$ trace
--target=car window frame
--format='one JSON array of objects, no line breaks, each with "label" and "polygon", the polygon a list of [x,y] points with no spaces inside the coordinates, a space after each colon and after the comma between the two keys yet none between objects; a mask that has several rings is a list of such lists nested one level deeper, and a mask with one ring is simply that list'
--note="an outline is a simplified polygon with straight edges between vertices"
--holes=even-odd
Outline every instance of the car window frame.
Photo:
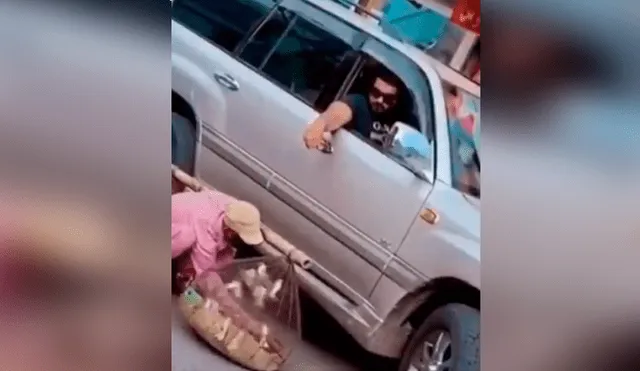
[{"label": "car window frame", "polygon": [[[209,38],[202,35],[199,31],[194,29],[173,16],[173,8],[179,6],[190,7],[190,5],[183,2],[188,1],[206,1],[204,0],[172,0],[171,4],[172,14],[171,19],[195,34],[213,46],[230,56],[236,57],[237,55],[238,48],[245,44],[246,40],[255,34],[256,30],[259,29],[272,14],[283,0],[273,0],[273,4],[263,16],[255,21],[251,27],[246,31],[232,51],[225,48]],[[247,1],[251,1],[258,4],[263,3],[259,0],[244,0]],[[201,17],[203,13],[198,12]]]},{"label": "car window frame", "polygon": [[[421,133],[429,140],[432,147],[431,165],[429,170],[424,171],[424,180],[433,185],[437,176],[437,154],[438,150],[437,146],[435,122],[435,117],[434,113],[435,107],[433,95],[432,83],[419,65],[406,55],[372,35],[371,34],[363,44],[361,52],[373,58],[379,63],[385,66],[399,77],[403,82],[410,93],[418,91],[419,95],[412,98],[414,101],[414,113],[418,115],[418,119]],[[399,160],[391,156],[386,156],[393,160],[401,166],[407,168]],[[403,69],[398,67],[409,63],[410,68]],[[430,102],[430,108],[428,111],[425,102]],[[378,149],[380,153],[384,154],[384,152]]]},{"label": "car window frame", "polygon": [[[329,33],[344,42],[351,48],[353,52],[359,52],[362,45],[366,39],[366,33],[338,17],[312,4],[295,0],[279,0],[269,13],[251,33],[247,35],[234,51],[232,55],[238,62],[242,64],[273,84],[277,88],[283,91],[297,99],[318,113],[319,111],[303,97],[287,88],[260,69],[244,61],[240,56],[244,50],[251,42],[265,25],[279,12],[281,7],[294,14],[294,17],[288,22],[292,22],[299,17],[304,19],[323,28]],[[343,29],[342,32],[337,32],[325,25],[332,22],[341,25]],[[360,59],[356,59],[347,76],[351,76],[358,68]],[[279,45],[275,44],[272,48],[273,50]],[[264,65],[268,60],[264,59],[262,64]],[[323,22],[318,21],[324,18]],[[343,31],[346,27],[347,32]],[[342,86],[339,91],[344,87]]]}]

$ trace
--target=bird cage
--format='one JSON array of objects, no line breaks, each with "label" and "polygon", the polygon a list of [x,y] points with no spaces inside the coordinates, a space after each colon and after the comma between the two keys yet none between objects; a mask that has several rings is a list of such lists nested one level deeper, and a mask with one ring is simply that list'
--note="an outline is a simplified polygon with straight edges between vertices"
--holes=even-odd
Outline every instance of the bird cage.
[{"label": "bird cage", "polygon": [[218,351],[240,364],[253,370],[278,371],[289,357],[294,346],[301,341],[301,320],[298,285],[293,263],[288,257],[261,257],[238,260],[222,270],[207,272],[200,275],[190,283],[180,297],[180,307],[187,320],[196,333]]}]

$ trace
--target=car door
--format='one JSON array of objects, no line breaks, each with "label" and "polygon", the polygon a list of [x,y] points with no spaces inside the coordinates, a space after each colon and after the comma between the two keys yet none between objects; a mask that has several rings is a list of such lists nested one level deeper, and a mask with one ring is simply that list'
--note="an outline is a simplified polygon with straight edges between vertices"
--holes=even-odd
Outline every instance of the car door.
[{"label": "car door", "polygon": [[[357,64],[356,49],[365,39],[363,34],[331,15],[304,2],[284,0],[280,5],[278,13],[264,23],[239,54],[238,58],[252,68],[251,74],[259,73],[263,78],[251,84],[252,108],[256,115],[251,117],[241,125],[229,125],[226,132],[229,139],[275,173],[268,185],[270,192],[315,225],[307,230],[297,230],[291,227],[298,224],[293,221],[274,218],[275,210],[263,210],[265,219],[284,236],[302,249],[315,260],[316,273],[320,275],[336,289],[355,302],[361,302],[369,293],[380,276],[381,268],[389,258],[389,253],[371,249],[365,252],[361,249],[356,252],[350,251],[340,240],[347,233],[353,234],[347,223],[311,195],[321,189],[338,194],[345,192],[343,185],[349,182],[343,178],[351,174],[341,172],[341,164],[318,152],[306,149],[301,138],[306,125],[316,118],[323,105],[330,103],[325,99],[327,90],[337,93],[342,83],[333,84],[334,77],[343,80]],[[358,242],[357,246],[363,246],[364,242]]]},{"label": "car door", "polygon": [[[330,157],[318,155],[319,166],[326,167],[333,177],[331,181],[341,192],[337,193],[331,192],[326,181],[306,182],[303,187],[311,197],[319,201],[344,221],[347,227],[360,237],[357,242],[365,254],[369,249],[391,254],[397,251],[433,188],[434,173],[426,174],[429,180],[420,178],[397,162],[363,141],[358,137],[345,130],[340,130],[334,141],[334,155]],[[404,82],[413,100],[413,114],[426,137],[432,138],[433,126],[431,119],[432,105],[428,87],[424,83],[419,67],[408,58],[374,38],[369,38],[363,45],[361,50],[392,71]],[[432,163],[431,170],[433,170],[433,154],[431,154]]]},{"label": "car door", "polygon": [[[336,150],[333,156],[305,149],[301,140],[303,129],[317,114],[305,100],[318,94],[313,84],[299,88],[295,85],[308,80],[296,78],[295,74],[319,72],[306,66],[307,58],[301,66],[295,63],[299,56],[310,51],[304,44],[314,44],[313,39],[320,41],[323,46],[313,58],[318,59],[337,54],[343,54],[345,43],[354,47],[364,44],[366,39],[361,32],[329,14],[300,1],[284,1],[282,5],[289,17],[296,17],[287,25],[285,33],[276,38],[279,46],[269,51],[271,55],[264,59],[264,37],[256,47],[251,42],[240,54],[240,58],[257,67],[276,84],[293,94],[271,88],[264,82],[253,85],[263,91],[264,106],[259,110],[263,124],[245,128],[252,132],[238,130],[231,133],[231,139],[256,157],[277,175],[268,188],[275,194],[341,242],[352,254],[346,254],[330,244],[324,245],[307,241],[303,248],[323,267],[363,295],[368,295],[376,280],[375,272],[382,271],[398,247],[430,190],[429,185],[389,158],[347,132],[340,132],[335,140]],[[367,262],[366,268],[356,270],[362,260]],[[331,70],[320,74],[326,80]]]}]

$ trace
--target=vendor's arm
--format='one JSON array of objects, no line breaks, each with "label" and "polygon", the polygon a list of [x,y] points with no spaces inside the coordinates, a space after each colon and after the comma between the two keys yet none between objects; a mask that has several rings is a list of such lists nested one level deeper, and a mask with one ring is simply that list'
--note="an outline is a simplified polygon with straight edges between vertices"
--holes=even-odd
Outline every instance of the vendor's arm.
[{"label": "vendor's arm", "polygon": [[234,250],[232,246],[228,246],[224,239],[222,229],[222,217],[213,223],[207,220],[201,220],[194,224],[194,228],[196,239],[191,255],[192,260],[197,274],[210,269],[218,270],[227,266],[233,261],[234,254]]}]

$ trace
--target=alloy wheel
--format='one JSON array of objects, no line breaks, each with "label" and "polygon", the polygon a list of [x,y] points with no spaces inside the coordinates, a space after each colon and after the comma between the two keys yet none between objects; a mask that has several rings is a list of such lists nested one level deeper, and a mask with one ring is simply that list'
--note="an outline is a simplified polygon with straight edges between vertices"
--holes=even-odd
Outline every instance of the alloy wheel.
[{"label": "alloy wheel", "polygon": [[417,347],[413,356],[411,365],[407,371],[451,371],[452,364],[451,339],[450,334],[443,330],[436,330],[428,334],[421,346]]}]

